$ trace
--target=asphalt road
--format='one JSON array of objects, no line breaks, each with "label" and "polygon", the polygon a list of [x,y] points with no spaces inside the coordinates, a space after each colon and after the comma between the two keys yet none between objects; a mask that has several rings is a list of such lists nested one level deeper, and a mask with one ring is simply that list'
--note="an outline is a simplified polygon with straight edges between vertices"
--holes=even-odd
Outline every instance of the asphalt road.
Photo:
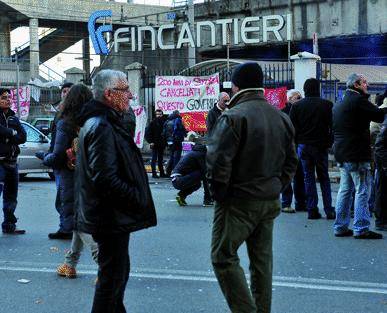
[{"label": "asphalt road", "polygon": [[[387,239],[376,241],[361,241],[350,238],[334,238],[332,231],[332,220],[307,221],[305,213],[281,214],[276,223],[274,234],[274,252],[273,313],[387,313]],[[175,192],[166,180],[151,185],[158,213],[158,226],[132,235],[130,245],[132,273],[127,287],[125,302],[129,313],[190,313],[205,312],[212,313],[229,312],[213,274],[209,256],[213,208],[202,208],[202,192],[197,192],[187,199],[189,206],[180,208],[174,200]],[[57,229],[58,216],[54,208],[55,184],[42,176],[35,176],[20,183],[18,211],[19,227],[27,229],[27,234],[23,236],[0,235],[0,313],[77,313],[90,312],[96,274],[96,267],[87,250],[82,256],[78,269],[79,277],[73,280],[57,277],[54,268],[63,261],[63,254],[70,246],[70,241],[49,240],[46,234]],[[245,247],[240,248],[241,262],[247,273],[248,265]],[[335,199],[338,185],[333,185]],[[25,278],[26,283],[17,282]]]}]

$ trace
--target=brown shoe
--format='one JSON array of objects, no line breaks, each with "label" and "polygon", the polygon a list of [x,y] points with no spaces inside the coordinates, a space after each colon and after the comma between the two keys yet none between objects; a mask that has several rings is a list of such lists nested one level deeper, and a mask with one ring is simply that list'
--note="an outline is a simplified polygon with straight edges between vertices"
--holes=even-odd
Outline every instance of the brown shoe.
[{"label": "brown shoe", "polygon": [[76,278],[76,269],[66,264],[61,264],[57,269],[57,274],[60,276],[70,278]]}]

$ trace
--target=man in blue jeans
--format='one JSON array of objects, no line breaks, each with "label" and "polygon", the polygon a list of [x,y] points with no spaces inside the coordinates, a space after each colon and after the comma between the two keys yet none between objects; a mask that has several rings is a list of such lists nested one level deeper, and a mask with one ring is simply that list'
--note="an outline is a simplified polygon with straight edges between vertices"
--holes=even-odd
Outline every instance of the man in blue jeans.
[{"label": "man in blue jeans", "polygon": [[17,219],[14,214],[17,204],[18,182],[18,172],[17,157],[20,152],[18,145],[26,142],[26,133],[19,120],[11,109],[11,97],[9,89],[0,88],[0,117],[0,197],[3,193],[3,206],[4,220],[2,224],[2,232],[8,234],[24,234],[25,230],[15,228],[16,226]]},{"label": "man in blue jeans", "polygon": [[[339,192],[338,191],[336,206],[337,217],[334,226],[334,233],[336,237],[342,237],[353,236],[357,239],[381,239],[382,235],[369,230],[370,222],[370,215],[368,202],[370,189],[371,152],[370,133],[369,129],[371,121],[382,122],[386,113],[387,115],[387,108],[382,109],[378,108],[368,101],[367,86],[366,78],[362,75],[356,74],[351,74],[346,82],[347,88],[343,100],[335,105],[333,112],[334,150],[335,158],[339,164],[341,176]],[[355,194],[354,217],[353,230],[349,229],[350,217],[350,209],[352,201],[352,194],[355,189]]]},{"label": "man in blue jeans", "polygon": [[330,220],[335,219],[335,212],[332,206],[331,189],[330,181],[328,171],[328,150],[332,144],[332,111],[333,103],[320,97],[320,84],[317,79],[311,78],[306,80],[303,87],[305,95],[305,98],[295,103],[290,110],[290,116],[296,132],[296,143],[298,146],[297,152],[301,163],[304,174],[304,178],[306,198],[306,203],[308,214],[308,219],[320,219],[321,215],[318,208],[318,195],[316,186],[315,171],[319,180],[322,194],[324,210],[326,215],[326,218]]}]

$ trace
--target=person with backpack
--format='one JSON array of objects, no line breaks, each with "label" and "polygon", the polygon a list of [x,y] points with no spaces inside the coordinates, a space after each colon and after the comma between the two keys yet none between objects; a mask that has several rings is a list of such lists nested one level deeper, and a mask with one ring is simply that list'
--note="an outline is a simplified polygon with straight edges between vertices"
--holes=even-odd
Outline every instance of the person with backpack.
[{"label": "person with backpack", "polygon": [[165,123],[163,129],[163,137],[167,143],[170,154],[170,158],[168,162],[166,172],[167,176],[170,176],[173,170],[179,161],[181,157],[182,151],[182,143],[184,139],[187,134],[187,131],[184,126],[179,111],[175,110],[172,114],[169,115],[168,119]]}]

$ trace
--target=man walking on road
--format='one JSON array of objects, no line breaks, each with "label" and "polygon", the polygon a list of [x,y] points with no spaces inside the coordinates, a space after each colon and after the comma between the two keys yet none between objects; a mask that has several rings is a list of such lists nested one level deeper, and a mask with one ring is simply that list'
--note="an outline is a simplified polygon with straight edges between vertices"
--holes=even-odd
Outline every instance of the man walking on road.
[{"label": "man walking on road", "polygon": [[[337,197],[336,204],[336,210],[337,214],[334,229],[335,236],[340,237],[353,236],[357,239],[381,239],[382,235],[369,230],[370,222],[370,215],[368,202],[370,189],[371,162],[370,121],[383,122],[385,114],[387,114],[387,108],[380,109],[368,101],[367,89],[368,89],[366,78],[362,75],[356,74],[351,74],[346,82],[347,88],[343,100],[335,105],[333,111],[334,151],[335,158],[339,165],[340,169],[340,186]],[[355,197],[353,230],[349,229],[350,217],[350,209],[352,201],[352,196],[354,189],[356,192]]]},{"label": "man walking on road", "polygon": [[[166,120],[163,115],[163,111],[159,109],[155,110],[156,117],[150,123],[146,130],[145,134],[145,138],[150,145],[150,147],[152,150],[152,161],[151,159],[152,178],[167,177],[164,170],[163,160],[164,152],[166,145],[166,143],[163,137],[163,127]],[[158,165],[160,176],[157,175],[156,166],[156,162]]]},{"label": "man walking on road", "polygon": [[328,150],[332,144],[332,111],[333,103],[320,97],[320,84],[317,79],[311,78],[305,81],[303,89],[305,94],[305,98],[295,103],[290,110],[290,117],[296,132],[296,137],[297,151],[302,167],[304,174],[304,178],[305,190],[308,214],[308,219],[321,219],[318,206],[318,196],[315,175],[317,173],[320,184],[324,209],[327,219],[331,220],[335,218],[335,211],[332,205],[332,201],[330,180],[328,172]]},{"label": "man walking on road", "polygon": [[25,230],[15,228],[16,226],[17,219],[14,214],[17,203],[18,183],[19,176],[18,172],[17,157],[20,152],[19,145],[26,142],[26,133],[19,120],[11,109],[11,95],[9,89],[0,88],[0,173],[0,197],[3,193],[3,206],[4,220],[2,224],[2,232],[8,234],[24,234]]},{"label": "man walking on road", "polygon": [[76,229],[82,232],[91,233],[98,246],[98,260],[99,268],[92,313],[107,313],[126,312],[123,301],[125,289],[129,276],[130,264],[128,252],[129,236],[132,232],[156,225],[156,215],[153,201],[141,155],[127,127],[123,122],[123,114],[127,111],[131,94],[126,76],[123,72],[108,70],[102,70],[95,77],[93,81],[93,91],[94,99],[87,103],[81,113],[81,123],[82,127],[79,134],[79,145],[77,155],[75,194],[76,204]]},{"label": "man walking on road", "polygon": [[[256,63],[246,63],[238,66],[234,71],[232,77],[233,91],[234,95],[230,102],[230,109],[220,116],[209,142],[207,156],[207,175],[209,179],[211,192],[216,201],[212,237],[211,257],[214,270],[222,291],[232,312],[240,312],[251,313],[255,312],[268,313],[271,309],[272,279],[272,240],[273,222],[280,212],[279,196],[282,189],[289,184],[296,170],[298,160],[295,150],[293,127],[289,118],[268,103],[264,97],[262,68]],[[250,262],[251,286],[249,290],[243,270],[240,265],[237,250],[246,241]]]}]

